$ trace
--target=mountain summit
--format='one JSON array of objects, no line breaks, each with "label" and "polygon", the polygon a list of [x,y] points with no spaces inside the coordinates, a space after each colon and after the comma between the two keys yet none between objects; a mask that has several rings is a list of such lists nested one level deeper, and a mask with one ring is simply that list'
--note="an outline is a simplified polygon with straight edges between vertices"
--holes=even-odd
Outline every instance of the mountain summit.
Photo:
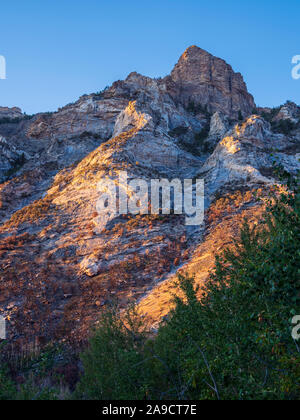
[{"label": "mountain summit", "polygon": [[206,51],[196,46],[192,46],[186,49],[175,66],[171,74],[171,78],[178,86],[178,90],[176,96],[177,100],[187,105],[191,102],[206,108],[211,112],[221,111],[231,117],[236,116],[240,113],[244,116],[249,115],[255,107],[253,96],[248,93],[246,85],[241,74],[233,71],[232,67],[223,60],[215,57]]}]

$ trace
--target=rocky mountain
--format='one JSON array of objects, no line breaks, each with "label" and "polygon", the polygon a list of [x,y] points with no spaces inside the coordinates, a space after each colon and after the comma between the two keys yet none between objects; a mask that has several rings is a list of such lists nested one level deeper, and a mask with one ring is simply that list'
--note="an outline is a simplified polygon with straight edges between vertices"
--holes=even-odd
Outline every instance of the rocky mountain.
[{"label": "rocky mountain", "polygon": [[274,121],[287,120],[291,121],[291,122],[296,124],[299,122],[300,114],[300,110],[298,106],[294,103],[289,101],[281,107],[278,113],[274,118]]},{"label": "rocky mountain", "polygon": [[206,107],[209,112],[213,112],[220,111],[224,114],[231,117],[237,117],[240,113],[244,116],[250,115],[255,107],[254,99],[248,92],[241,73],[235,73],[230,65],[223,60],[215,57],[198,47],[192,46],[185,51],[171,73],[171,79],[176,85],[174,97],[179,101],[187,106],[192,103],[196,106]]},{"label": "rocky mountain", "polygon": [[6,120],[14,120],[23,118],[24,116],[20,108],[16,107],[11,108],[7,107],[0,107],[0,119],[2,122]]},{"label": "rocky mountain", "polygon": [[[15,119],[13,110],[0,124],[0,309],[0,314],[8,319],[8,335],[15,346],[36,341],[42,344],[51,340],[66,339],[77,343],[86,338],[102,307],[116,295],[124,308],[131,299],[138,303],[142,312],[150,318],[153,325],[170,310],[170,289],[177,269],[194,274],[199,284],[203,284],[213,263],[215,253],[230,243],[243,217],[248,215],[255,222],[262,210],[262,203],[257,199],[277,180],[273,168],[274,158],[293,174],[300,168],[299,106],[293,104],[293,123],[288,133],[278,132],[280,125],[273,126],[272,121],[282,121],[288,115],[283,109],[258,111],[261,115],[251,115],[255,104],[241,76],[223,61],[196,47],[189,47],[170,75],[162,79],[153,79],[134,73],[101,92],[85,96],[53,113],[44,113],[28,117],[22,113]],[[131,179],[153,180],[162,178],[173,179],[201,178],[205,180],[206,222],[199,226],[186,226],[184,215],[98,213],[99,198],[107,191],[100,188],[104,180],[111,182],[130,197],[136,192],[126,186]],[[126,170],[128,179],[121,177]]]}]

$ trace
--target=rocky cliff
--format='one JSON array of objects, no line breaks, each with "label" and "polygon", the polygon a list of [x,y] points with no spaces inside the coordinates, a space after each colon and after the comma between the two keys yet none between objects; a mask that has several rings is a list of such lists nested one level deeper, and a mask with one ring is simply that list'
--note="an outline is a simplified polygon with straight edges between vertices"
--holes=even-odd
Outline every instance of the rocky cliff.
[{"label": "rocky cliff", "polygon": [[[21,345],[28,341],[38,340],[42,343],[55,339],[83,340],[97,320],[99,310],[116,295],[124,308],[130,300],[138,301],[143,312],[157,321],[170,309],[169,284],[178,269],[195,274],[200,285],[204,282],[216,252],[231,241],[243,216],[248,215],[255,221],[259,216],[262,205],[256,198],[277,181],[273,168],[274,158],[293,174],[299,168],[300,142],[298,108],[293,106],[293,123],[288,134],[274,132],[271,119],[286,119],[285,110],[270,112],[269,122],[260,115],[251,115],[254,103],[240,75],[234,73],[229,65],[196,47],[191,47],[183,55],[170,76],[163,79],[153,79],[134,73],[101,92],[85,96],[53,113],[36,115],[29,118],[22,114],[17,120],[5,120],[0,126],[0,219],[0,313],[9,320],[8,331],[10,340]],[[126,215],[99,214],[97,203],[104,191],[98,186],[105,180],[111,181],[130,197],[134,194],[120,176],[126,170],[129,181],[137,178],[149,181],[154,178],[201,178],[205,179],[206,215],[205,224],[193,227],[187,226],[183,215],[130,214]],[[243,121],[236,120],[242,115],[246,116]]]},{"label": "rocky cliff", "polygon": [[0,120],[14,120],[23,118],[24,116],[20,108],[16,107],[11,108],[7,107],[1,107],[0,105]]},{"label": "rocky cliff", "polygon": [[240,113],[244,116],[251,114],[255,106],[253,97],[248,93],[246,85],[241,74],[233,71],[232,67],[223,60],[215,57],[198,47],[192,46],[185,51],[174,68],[171,74],[171,79],[176,83],[175,96],[176,99],[187,106],[192,105],[204,108],[213,113],[219,111],[231,117],[237,117]]}]

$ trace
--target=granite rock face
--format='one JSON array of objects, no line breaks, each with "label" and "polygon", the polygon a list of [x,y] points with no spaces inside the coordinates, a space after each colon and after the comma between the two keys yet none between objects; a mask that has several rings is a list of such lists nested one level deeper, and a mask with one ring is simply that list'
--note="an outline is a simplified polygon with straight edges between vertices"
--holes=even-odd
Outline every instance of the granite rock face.
[{"label": "granite rock face", "polygon": [[227,118],[222,114],[218,112],[216,112],[212,117],[210,122],[210,126],[209,137],[217,137],[222,138],[228,129],[229,128],[229,124]]},{"label": "granite rock face", "polygon": [[[228,239],[232,226],[237,226],[242,209],[248,212],[255,200],[250,194],[242,197],[233,214],[226,214],[226,223],[222,220],[223,212],[215,221],[219,227],[209,242],[204,238],[211,225],[187,226],[184,215],[130,214],[116,214],[111,211],[99,211],[99,203],[108,193],[105,182],[113,186],[107,198],[113,197],[114,188],[118,189],[136,204],[134,187],[128,185],[132,180],[141,179],[149,183],[154,179],[205,179],[206,210],[213,213],[215,198],[263,187],[276,183],[271,154],[292,174],[299,168],[300,136],[296,130],[289,135],[273,133],[271,125],[259,115],[250,115],[255,102],[247,90],[241,75],[234,73],[229,65],[196,47],[191,47],[183,55],[170,76],[160,79],[153,79],[133,72],[124,81],[117,81],[101,92],[85,96],[53,113],[43,113],[27,118],[4,120],[0,127],[0,314],[10,318],[9,339],[16,342],[41,337],[46,341],[63,338],[78,341],[87,336],[90,326],[98,320],[99,309],[117,295],[124,308],[130,300],[139,300],[146,295],[165,307],[159,313],[168,311],[169,303],[150,295],[153,288],[173,275],[182,264],[189,266],[194,249],[198,249],[197,264],[202,259],[202,249],[212,265],[215,240],[221,244]],[[241,115],[247,116],[243,122],[238,122]],[[223,225],[228,234],[219,231]]]},{"label": "granite rock face", "polygon": [[8,173],[15,167],[17,172],[18,167],[21,163],[25,161],[25,153],[15,148],[15,146],[10,144],[4,137],[0,136],[0,158],[1,156],[0,163],[0,182],[3,182],[6,178]]},{"label": "granite rock face", "polygon": [[300,107],[295,104],[295,103],[289,101],[281,107],[277,115],[275,116],[274,121],[284,120],[288,120],[295,124],[297,124],[300,120]]},{"label": "granite rock face", "polygon": [[230,117],[237,118],[240,112],[243,116],[247,116],[251,114],[255,106],[253,97],[248,93],[246,85],[241,74],[233,71],[232,67],[223,60],[215,57],[199,47],[192,46],[185,51],[174,68],[171,74],[171,80],[176,83],[175,95],[175,99],[187,106],[192,103],[203,108],[207,108],[209,112],[213,113],[217,111],[222,112]]},{"label": "granite rock face", "polygon": [[209,149],[209,150],[213,150],[219,141],[224,137],[225,133],[229,130],[230,126],[227,116],[219,112],[215,112],[211,118],[210,123],[210,129],[208,134],[208,138],[205,141]]},{"label": "granite rock face", "polygon": [[65,106],[54,113],[38,114],[29,125],[26,133],[28,137],[38,139],[47,139],[51,138],[62,139],[70,139],[82,136],[82,134],[99,137],[102,141],[107,140],[111,137],[114,126],[114,122],[116,118],[121,111],[127,104],[126,100],[119,98],[114,98],[106,100],[99,95],[87,95],[80,98],[76,103]]},{"label": "granite rock face", "polygon": [[241,188],[272,184],[276,182],[273,170],[275,162],[282,165],[287,172],[295,174],[300,168],[298,156],[300,149],[300,138],[290,138],[280,134],[272,133],[270,124],[258,115],[252,115],[242,123],[237,125],[221,140],[212,154],[201,168],[200,174],[204,175],[206,180],[208,199],[213,197],[217,192],[222,194],[227,190],[235,190]]}]

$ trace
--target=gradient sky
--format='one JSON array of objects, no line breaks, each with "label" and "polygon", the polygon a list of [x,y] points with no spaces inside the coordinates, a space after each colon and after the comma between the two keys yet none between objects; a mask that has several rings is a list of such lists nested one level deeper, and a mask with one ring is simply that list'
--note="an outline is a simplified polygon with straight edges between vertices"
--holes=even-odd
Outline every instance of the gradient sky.
[{"label": "gradient sky", "polygon": [[16,0],[9,2],[2,2],[0,12],[0,54],[7,58],[7,80],[0,80],[0,106],[19,106],[28,114],[43,111],[54,111],[59,107],[76,100],[82,94],[96,92],[118,79],[123,79],[133,70],[148,76],[155,77],[167,75],[187,46],[196,45],[225,60],[232,65],[233,69],[242,73],[250,91],[259,106],[276,106],[290,99],[300,104],[300,81],[291,78],[292,57],[300,53],[299,21],[300,15],[300,0],[294,0],[242,0],[211,1],[191,0],[153,0],[146,2],[137,1],[67,0]]}]

